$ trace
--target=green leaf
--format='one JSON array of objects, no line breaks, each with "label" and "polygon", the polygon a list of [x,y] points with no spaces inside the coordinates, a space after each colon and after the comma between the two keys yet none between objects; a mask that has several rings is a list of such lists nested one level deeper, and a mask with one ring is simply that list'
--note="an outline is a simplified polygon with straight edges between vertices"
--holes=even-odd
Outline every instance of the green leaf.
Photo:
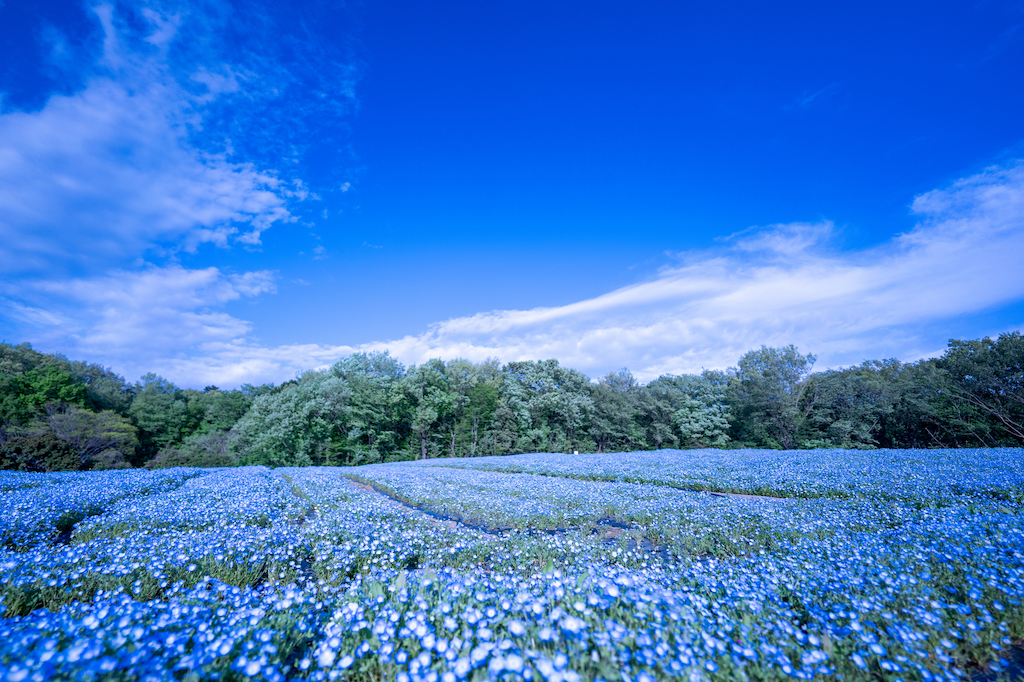
[{"label": "green leaf", "polygon": [[424,573],[421,582],[423,584],[437,584],[439,580],[437,573],[431,568],[427,568]]}]

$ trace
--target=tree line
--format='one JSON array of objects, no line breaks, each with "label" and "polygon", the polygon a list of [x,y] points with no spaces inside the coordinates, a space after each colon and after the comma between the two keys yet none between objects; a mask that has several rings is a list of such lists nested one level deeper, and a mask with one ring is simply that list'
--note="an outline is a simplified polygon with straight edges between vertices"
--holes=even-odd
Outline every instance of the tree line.
[{"label": "tree line", "polygon": [[408,368],[387,353],[356,353],[323,370],[305,372],[290,382],[223,390],[211,385],[202,390],[183,389],[152,373],[133,383],[103,367],[33,350],[29,344],[0,344],[0,468],[44,471],[128,467],[267,465],[354,465],[384,461],[537,452],[606,452],[669,448],[907,448],[1024,446],[1024,337],[1017,331],[979,340],[952,340],[941,357],[906,364],[894,359],[866,361],[854,367],[813,372],[815,357],[792,346],[751,350],[732,368],[687,375],[665,375],[643,385],[626,368],[595,381],[555,360],[508,362],[434,359]]}]

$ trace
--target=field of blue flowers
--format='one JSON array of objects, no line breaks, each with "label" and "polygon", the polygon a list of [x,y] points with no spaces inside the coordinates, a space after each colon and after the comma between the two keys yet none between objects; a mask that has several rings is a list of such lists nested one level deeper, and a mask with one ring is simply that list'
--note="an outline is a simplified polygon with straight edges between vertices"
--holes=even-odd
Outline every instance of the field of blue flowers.
[{"label": "field of blue flowers", "polygon": [[778,679],[923,680],[1008,679],[1016,675],[1024,626],[1024,451],[1015,449],[931,451],[664,451],[593,455],[537,454],[475,459],[440,459],[349,468],[133,470],[42,474],[0,472],[0,680],[386,680],[444,682],[467,680],[774,680]]}]

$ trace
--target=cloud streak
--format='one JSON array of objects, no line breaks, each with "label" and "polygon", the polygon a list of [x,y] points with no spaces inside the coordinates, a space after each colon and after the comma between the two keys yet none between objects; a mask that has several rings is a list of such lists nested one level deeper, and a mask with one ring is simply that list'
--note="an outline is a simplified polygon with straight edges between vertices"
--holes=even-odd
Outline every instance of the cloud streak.
[{"label": "cloud streak", "polygon": [[[40,110],[0,112],[0,332],[108,365],[132,378],[151,369],[187,386],[284,380],[358,350],[389,350],[406,363],[419,363],[433,357],[512,360],[554,358],[594,376],[628,365],[640,379],[734,364],[741,354],[760,345],[796,344],[819,355],[823,365],[847,364],[873,357],[915,358],[940,349],[944,341],[921,331],[927,326],[1024,300],[1019,254],[1024,253],[1024,163],[994,167],[913,199],[914,229],[874,248],[849,253],[834,247],[837,228],[829,221],[772,225],[726,236],[714,250],[685,253],[651,279],[564,306],[487,312],[438,322],[420,333],[362,345],[299,344],[266,348],[251,323],[226,311],[233,303],[274,293],[276,274],[268,271],[240,273],[225,267],[185,268],[174,255],[207,247],[258,247],[261,233],[273,224],[295,220],[300,201],[311,196],[294,171],[284,174],[283,154],[303,146],[279,132],[291,117],[307,122],[337,115],[354,101],[351,68],[311,69],[302,79],[249,46],[238,53],[261,55],[232,61],[211,48],[236,18],[226,9],[212,19],[198,16],[189,3],[141,9],[132,30],[110,5],[93,9],[104,36],[97,63],[78,93],[52,96]],[[307,103],[263,117],[279,92],[308,91]],[[279,50],[305,49],[301,25]],[[283,17],[264,18],[254,9],[243,21],[279,26]],[[257,103],[233,120],[227,113],[243,100]],[[317,80],[324,71],[338,73],[334,81]],[[177,49],[203,52],[183,60]],[[277,149],[265,157],[251,150],[261,147]],[[807,104],[830,93],[828,88],[807,98]],[[242,128],[252,131],[246,139],[231,137]],[[326,248],[316,247],[314,258],[327,257]],[[247,41],[266,35],[253,28]]]},{"label": "cloud streak", "polygon": [[[109,339],[143,339],[151,325],[159,329],[162,339],[136,354],[138,367],[153,368],[188,385],[232,385],[248,381],[282,381],[305,369],[324,366],[354,351],[388,350],[407,363],[420,363],[431,357],[511,360],[556,358],[595,377],[626,365],[641,379],[733,365],[742,353],[758,346],[794,344],[819,355],[822,367],[849,364],[865,359],[896,356],[908,361],[945,343],[922,334],[922,326],[1024,300],[1024,276],[1017,264],[1024,249],[1024,164],[994,168],[915,198],[911,208],[920,220],[914,229],[881,246],[856,252],[838,252],[830,246],[836,230],[831,223],[774,225],[733,237],[717,251],[681,254],[680,265],[663,269],[656,278],[565,306],[488,312],[439,322],[420,334],[356,346],[303,344],[266,348],[252,342],[246,322],[204,308],[273,290],[269,273],[232,277],[216,270],[166,269],[104,282],[79,282],[53,293],[85,303],[91,310],[104,311],[101,323],[81,331],[82,346],[98,350]],[[161,353],[163,349],[190,349],[187,353]]]},{"label": "cloud streak", "polygon": [[494,355],[507,360],[553,357],[593,374],[628,365],[644,381],[665,373],[691,372],[733,364],[742,353],[756,346],[794,343],[819,353],[826,364],[847,364],[871,357],[916,355],[922,351],[919,326],[1024,300],[1024,273],[1019,266],[1019,254],[1024,253],[1024,164],[994,168],[915,198],[911,209],[921,220],[913,230],[884,245],[859,252],[837,252],[828,247],[835,227],[830,223],[778,225],[745,236],[720,252],[687,255],[687,263],[663,270],[656,279],[565,306],[519,311],[497,311],[444,321],[423,333],[382,344],[407,361],[419,362],[433,356],[479,359]]},{"label": "cloud streak", "polygon": [[41,341],[71,348],[87,357],[117,359],[117,364],[137,370],[149,361],[176,354],[173,349],[189,352],[208,344],[243,337],[251,331],[251,324],[216,309],[232,301],[275,291],[275,275],[267,270],[238,275],[224,273],[219,268],[189,269],[173,265],[165,267],[151,267],[142,271],[116,271],[100,277],[33,281],[6,286],[0,307],[5,317],[14,317],[34,326]]}]

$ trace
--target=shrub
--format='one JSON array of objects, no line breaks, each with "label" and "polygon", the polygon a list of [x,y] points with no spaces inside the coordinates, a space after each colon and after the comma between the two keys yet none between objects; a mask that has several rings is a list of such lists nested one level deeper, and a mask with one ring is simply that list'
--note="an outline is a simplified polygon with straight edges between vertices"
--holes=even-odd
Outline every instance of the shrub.
[{"label": "shrub", "polygon": [[177,447],[167,447],[163,449],[151,460],[145,466],[149,469],[153,469],[177,467],[229,467],[237,465],[237,460],[228,450],[229,440],[228,433],[223,431],[205,433],[197,433],[187,438]]},{"label": "shrub", "polygon": [[121,451],[114,449],[109,449],[94,455],[91,459],[91,469],[96,470],[119,469],[124,469],[131,468],[131,464],[127,460]]},{"label": "shrub", "polygon": [[43,472],[77,470],[85,468],[85,464],[77,449],[70,443],[49,432],[33,435],[12,437],[0,446],[0,469]]}]

